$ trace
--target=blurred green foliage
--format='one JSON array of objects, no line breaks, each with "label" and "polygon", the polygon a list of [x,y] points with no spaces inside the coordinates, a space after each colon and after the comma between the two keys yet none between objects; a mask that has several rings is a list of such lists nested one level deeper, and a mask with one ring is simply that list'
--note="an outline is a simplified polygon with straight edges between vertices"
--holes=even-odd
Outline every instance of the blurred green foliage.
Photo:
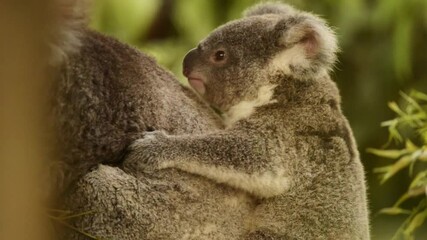
[{"label": "blurred green foliage", "polygon": [[[410,89],[416,89],[427,92],[427,0],[290,0],[286,2],[302,10],[313,12],[325,18],[335,28],[339,38],[341,49],[337,66],[333,76],[340,88],[343,99],[343,109],[351,124],[358,142],[365,168],[369,187],[370,206],[372,214],[372,230],[373,239],[390,239],[398,227],[405,218],[392,218],[388,216],[374,214],[386,206],[391,206],[406,190],[412,178],[400,171],[381,186],[372,170],[383,164],[374,156],[365,152],[368,147],[380,147],[387,139],[387,134],[378,127],[381,122],[394,116],[386,108],[387,101],[398,98],[399,90],[406,92]],[[253,0],[94,0],[92,27],[130,44],[155,57],[159,63],[174,73],[185,83],[181,73],[181,61],[186,52],[197,45],[200,40],[216,27],[230,20],[240,17],[243,9],[259,1]],[[408,210],[419,203],[408,200]],[[427,229],[420,233],[423,239],[427,239]]]},{"label": "blurred green foliage", "polygon": [[[393,239],[401,239],[414,240],[417,228],[424,227],[427,217],[427,165],[422,163],[427,163],[427,95],[418,91],[413,91],[408,95],[401,93],[401,97],[404,101],[403,106],[399,106],[396,102],[389,102],[390,109],[394,111],[397,116],[394,119],[383,122],[381,126],[389,128],[389,140],[388,145],[394,141],[397,145],[404,145],[399,148],[382,150],[376,149],[369,149],[368,151],[380,157],[387,159],[394,159],[394,163],[373,170],[380,175],[381,183],[385,182],[396,175],[400,171],[406,168],[409,170],[409,175],[412,180],[408,187],[406,192],[402,195],[392,207],[382,209],[380,212],[391,215],[400,214],[410,214],[397,231]],[[401,206],[410,199],[418,200],[418,205],[412,209],[405,209]],[[418,146],[413,142],[419,142],[421,146]],[[417,163],[419,170],[414,169]]]}]

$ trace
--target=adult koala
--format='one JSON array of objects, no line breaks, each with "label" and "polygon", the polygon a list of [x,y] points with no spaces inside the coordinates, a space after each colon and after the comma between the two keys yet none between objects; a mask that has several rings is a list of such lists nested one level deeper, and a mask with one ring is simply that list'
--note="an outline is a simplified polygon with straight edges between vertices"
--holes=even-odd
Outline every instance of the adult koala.
[{"label": "adult koala", "polygon": [[[118,166],[123,152],[131,142],[143,136],[143,132],[160,129],[172,134],[201,134],[219,129],[221,125],[213,111],[201,102],[189,91],[182,87],[172,75],[157,65],[154,60],[137,50],[114,39],[91,30],[87,28],[84,14],[85,4],[77,0],[68,0],[60,3],[60,29],[53,34],[51,63],[55,77],[53,85],[52,117],[56,132],[58,159],[56,171],[57,181],[57,191],[65,192],[62,207],[77,213],[91,212],[72,219],[74,227],[94,237],[105,239],[239,239],[246,228],[246,217],[253,206],[252,198],[241,191],[217,184],[204,178],[177,170],[170,169],[150,174],[135,172],[124,172]],[[87,236],[72,230],[62,232],[61,239],[86,239]],[[110,163],[109,167],[101,163]]]}]

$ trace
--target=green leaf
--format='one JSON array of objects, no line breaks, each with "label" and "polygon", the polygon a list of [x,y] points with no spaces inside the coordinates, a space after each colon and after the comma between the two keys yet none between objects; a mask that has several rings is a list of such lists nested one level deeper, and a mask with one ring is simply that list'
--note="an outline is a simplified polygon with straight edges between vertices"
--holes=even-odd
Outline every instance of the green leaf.
[{"label": "green leaf", "polygon": [[409,167],[409,176],[412,177],[413,175],[415,162],[416,162],[413,158],[412,161]]},{"label": "green leaf", "polygon": [[403,92],[401,90],[400,94],[402,98],[406,101],[412,106],[416,108],[417,110],[422,111],[423,111],[422,107],[412,98]]},{"label": "green leaf", "polygon": [[393,208],[398,208],[402,203],[411,198],[417,197],[425,193],[426,189],[424,188],[427,186],[422,186],[420,187],[415,187],[408,189],[408,192],[404,193],[393,206]]},{"label": "green leaf", "polygon": [[[409,167],[410,176],[412,177],[415,163],[419,161],[427,161],[427,134],[427,103],[427,95],[413,90],[409,95],[402,92],[399,94],[406,104],[400,106],[395,102],[389,102],[389,108],[397,114],[397,118],[382,123],[381,125],[387,127],[389,131],[389,141],[394,140],[405,143],[405,148],[401,150],[395,149],[380,150],[374,149],[368,149],[369,152],[381,157],[394,159],[398,158],[400,159],[393,164],[374,169],[375,172],[380,174],[381,184],[388,180],[398,172],[404,168]],[[379,213],[394,214],[398,214],[405,213],[410,215],[396,232],[392,239],[414,239],[414,232],[426,221],[427,215],[425,194],[427,196],[427,169],[418,173],[413,179],[407,190],[391,208],[384,209]],[[409,199],[419,199],[421,195],[424,196],[418,206],[411,211],[403,209],[399,206]],[[419,146],[415,145],[413,141],[406,136],[415,132],[420,134],[419,136],[423,142],[425,146]],[[409,133],[402,136],[399,131]]]},{"label": "green leaf", "polygon": [[411,189],[422,186],[427,186],[427,170],[419,173],[418,173],[416,177],[414,178],[409,187],[409,189]]},{"label": "green leaf", "polygon": [[392,165],[387,165],[389,166],[375,168],[373,171],[375,172],[373,173],[384,173],[389,171],[392,167]]},{"label": "green leaf", "polygon": [[408,152],[413,152],[418,150],[420,148],[414,144],[410,139],[407,139],[405,143],[405,147]]},{"label": "green leaf", "polygon": [[405,116],[406,114],[405,112],[401,110],[401,109],[396,102],[389,102],[388,104],[389,108],[399,115],[400,116]]},{"label": "green leaf", "polygon": [[412,212],[411,210],[411,214],[399,228],[396,232],[392,239],[393,240],[409,239],[413,239],[413,235],[410,234],[412,233],[406,232],[406,230],[407,228],[417,214],[418,213],[424,209],[426,205],[426,201],[424,198]]},{"label": "green leaf", "polygon": [[416,214],[415,216],[410,222],[404,231],[405,235],[412,235],[414,231],[424,223],[426,218],[427,218],[427,208],[424,209],[424,210]]},{"label": "green leaf", "polygon": [[389,170],[382,175],[381,180],[381,185],[393,176],[402,169],[408,166],[412,161],[412,160],[411,156],[402,156],[397,162],[390,166]]},{"label": "green leaf", "polygon": [[422,187],[414,188],[409,190],[408,195],[411,197],[418,197],[418,196],[426,194],[426,186],[420,186]]},{"label": "green leaf", "polygon": [[398,142],[402,142],[404,140],[397,129],[398,123],[399,125],[399,120],[397,119],[392,119],[394,120],[385,121],[381,123],[381,126],[384,127],[388,127],[389,135],[388,143],[389,141],[389,143],[394,140]]},{"label": "green leaf", "polygon": [[410,96],[418,100],[427,101],[427,94],[425,94],[421,92],[414,90],[413,90],[410,92]]},{"label": "green leaf", "polygon": [[369,148],[368,147],[367,152],[375,155],[380,157],[392,159],[396,159],[409,152],[405,149],[401,150],[383,150],[377,149]]},{"label": "green leaf", "polygon": [[421,155],[423,151],[424,150],[417,150],[415,151],[410,155],[412,160],[412,163],[411,163],[409,171],[410,171],[410,176],[414,175],[413,174],[413,169],[415,164],[418,159],[419,161],[419,158]]},{"label": "green leaf", "polygon": [[411,198],[408,193],[404,193],[406,194],[403,194],[393,206],[394,207],[398,207],[404,202],[408,199]]},{"label": "green leaf", "polygon": [[379,211],[380,214],[397,215],[400,214],[411,214],[411,211],[409,210],[404,209],[396,207],[392,207],[390,208],[384,208]]},{"label": "green leaf", "polygon": [[421,153],[418,157],[419,162],[420,161],[427,162],[427,150],[423,149]]}]

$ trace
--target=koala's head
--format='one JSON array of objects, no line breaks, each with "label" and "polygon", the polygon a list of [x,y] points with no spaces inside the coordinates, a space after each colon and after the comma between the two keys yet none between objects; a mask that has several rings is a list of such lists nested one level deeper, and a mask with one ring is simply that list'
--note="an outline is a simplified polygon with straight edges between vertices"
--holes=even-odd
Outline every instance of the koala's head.
[{"label": "koala's head", "polygon": [[335,35],[322,19],[308,13],[300,12],[287,5],[275,3],[259,4],[248,10],[243,18],[228,23],[216,29],[195,48],[188,52],[184,59],[183,66],[184,75],[188,78],[190,84],[198,93],[215,107],[222,111],[226,111],[232,106],[242,101],[251,101],[257,99],[260,88],[267,85],[279,84],[280,78],[289,77],[300,80],[315,78],[320,74],[326,74],[332,66],[336,58],[337,45]]}]

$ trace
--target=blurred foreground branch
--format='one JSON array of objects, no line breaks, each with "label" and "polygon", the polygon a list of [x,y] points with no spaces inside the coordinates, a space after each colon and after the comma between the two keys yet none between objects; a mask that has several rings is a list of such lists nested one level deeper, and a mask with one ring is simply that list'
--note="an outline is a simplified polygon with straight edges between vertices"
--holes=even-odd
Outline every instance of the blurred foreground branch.
[{"label": "blurred foreground branch", "polygon": [[47,222],[43,220],[43,211],[41,205],[41,188],[40,170],[46,160],[46,132],[43,126],[43,121],[46,103],[43,99],[46,94],[46,85],[48,77],[47,71],[47,47],[43,44],[47,36],[47,29],[49,17],[49,0],[2,0],[0,4],[0,27],[1,31],[0,44],[0,178],[0,239],[12,239],[16,240],[27,239],[48,239],[46,230]]}]

